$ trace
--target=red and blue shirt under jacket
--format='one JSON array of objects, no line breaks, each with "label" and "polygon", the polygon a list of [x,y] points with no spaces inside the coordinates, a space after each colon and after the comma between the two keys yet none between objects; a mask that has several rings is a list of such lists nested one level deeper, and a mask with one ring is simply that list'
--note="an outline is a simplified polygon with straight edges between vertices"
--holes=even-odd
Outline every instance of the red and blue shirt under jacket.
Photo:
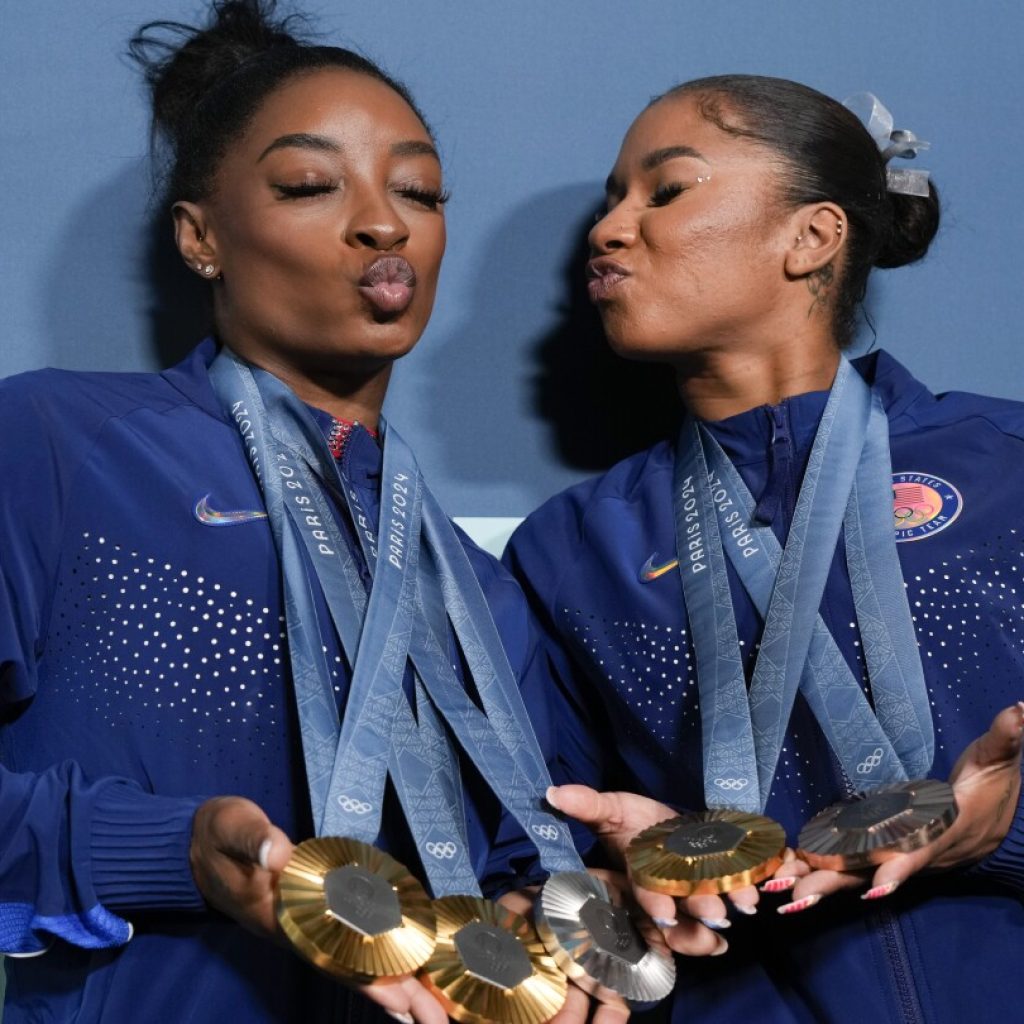
[{"label": "red and blue shirt under jacket", "polygon": [[[672,491],[673,447],[667,441],[548,501],[515,533],[506,557],[547,629],[550,660],[562,682],[550,695],[558,717],[561,770],[581,783],[644,793],[682,809],[704,807],[700,718],[694,660],[675,551]],[[1019,809],[1010,833],[996,853],[975,869],[916,878],[869,909],[856,893],[831,897],[804,913],[782,917],[773,912],[779,897],[763,897],[758,915],[733,921],[726,956],[679,960],[680,975],[672,1006],[674,1021],[732,1024],[866,1024],[976,1024],[1024,1019],[1024,1004],[1014,982],[1024,961],[1024,811]],[[930,694],[936,736],[935,777],[947,778],[962,749],[987,729],[995,713],[1024,696],[1024,405],[965,394],[933,395],[884,352],[855,363],[881,395],[890,420],[894,506],[898,549]],[[827,395],[815,392],[709,424],[782,539],[787,533],[801,476]],[[839,769],[807,705],[797,698],[767,809],[794,840],[803,822],[844,793]],[[820,612],[856,674],[867,684],[845,558],[837,551]],[[748,678],[763,625],[729,565]]]}]

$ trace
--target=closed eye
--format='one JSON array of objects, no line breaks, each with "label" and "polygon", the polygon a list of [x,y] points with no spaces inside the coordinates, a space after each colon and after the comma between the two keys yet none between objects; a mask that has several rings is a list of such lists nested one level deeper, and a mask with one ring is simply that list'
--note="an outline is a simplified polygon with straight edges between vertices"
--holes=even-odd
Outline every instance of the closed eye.
[{"label": "closed eye", "polygon": [[320,182],[305,182],[294,184],[274,184],[273,187],[281,199],[299,199],[328,194],[336,190],[337,184],[327,181]]},{"label": "closed eye", "polygon": [[428,188],[416,186],[402,186],[395,190],[398,195],[430,210],[436,210],[445,205],[450,200],[450,195],[446,190]]},{"label": "closed eye", "polygon": [[686,187],[679,183],[671,183],[669,184],[661,185],[656,188],[649,201],[648,205],[655,207],[665,206],[684,192],[686,191]]}]

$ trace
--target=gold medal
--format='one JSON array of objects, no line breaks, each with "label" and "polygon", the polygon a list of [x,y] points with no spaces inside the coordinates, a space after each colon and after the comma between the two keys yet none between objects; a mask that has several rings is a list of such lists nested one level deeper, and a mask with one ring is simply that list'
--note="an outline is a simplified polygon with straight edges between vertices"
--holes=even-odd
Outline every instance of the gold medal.
[{"label": "gold medal", "polygon": [[770,876],[781,863],[786,841],[784,830],[779,824],[764,816],[725,809],[714,809],[686,814],[662,822],[644,831],[633,839],[627,851],[627,857],[634,881],[646,889],[678,897],[724,893],[759,882]]},{"label": "gold medal", "polygon": [[472,896],[448,896],[434,901],[437,921],[437,944],[434,953],[419,975],[450,1016],[462,1024],[544,1024],[560,1010],[567,995],[567,980],[541,942],[534,928],[521,916],[490,901]]},{"label": "gold medal", "polygon": [[673,990],[675,979],[675,964],[670,955],[662,955],[652,950],[637,928],[625,907],[613,905],[607,888],[601,880],[585,872],[561,872],[551,876],[545,884],[535,906],[537,930],[556,963],[576,985],[600,1000],[639,1009],[657,1003]]},{"label": "gold medal", "polygon": [[316,838],[297,845],[278,882],[276,901],[278,920],[287,937],[304,957],[325,971],[349,981],[364,982],[413,973],[427,961],[436,946],[436,917],[428,894],[402,864],[376,848],[354,840],[342,838]]},{"label": "gold medal", "polygon": [[827,808],[806,824],[799,836],[797,855],[814,868],[837,870],[856,870],[878,864],[894,856],[920,848],[941,835],[956,819],[958,812],[952,788],[948,783],[935,780],[923,780],[883,786]]}]

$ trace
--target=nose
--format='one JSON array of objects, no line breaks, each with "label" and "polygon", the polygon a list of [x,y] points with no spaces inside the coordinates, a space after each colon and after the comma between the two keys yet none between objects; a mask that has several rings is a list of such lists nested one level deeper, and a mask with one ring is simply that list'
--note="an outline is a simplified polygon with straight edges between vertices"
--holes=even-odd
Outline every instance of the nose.
[{"label": "nose", "polygon": [[354,247],[363,247],[385,252],[402,248],[409,236],[409,228],[387,193],[370,190],[361,196],[347,225],[345,233],[346,241]]},{"label": "nose", "polygon": [[597,256],[633,246],[637,237],[637,224],[621,203],[611,209],[595,223],[588,236],[588,240],[591,251]]}]

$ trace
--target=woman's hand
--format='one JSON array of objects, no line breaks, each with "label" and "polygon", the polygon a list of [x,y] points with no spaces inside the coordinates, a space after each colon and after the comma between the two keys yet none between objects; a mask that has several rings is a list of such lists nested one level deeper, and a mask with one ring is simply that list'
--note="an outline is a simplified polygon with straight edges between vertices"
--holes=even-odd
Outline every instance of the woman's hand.
[{"label": "woman's hand", "polygon": [[[284,832],[272,824],[260,807],[251,801],[238,797],[219,797],[202,804],[194,817],[190,859],[197,886],[208,903],[258,935],[283,941],[275,914],[274,895],[277,879],[291,856],[293,845]],[[429,991],[413,976],[406,976],[354,987],[404,1024],[447,1024],[447,1014]]]},{"label": "woman's hand", "polygon": [[[677,815],[675,810],[657,801],[635,794],[620,792],[600,792],[581,785],[566,785],[548,789],[547,801],[559,811],[588,825],[601,840],[618,865],[626,867],[625,851],[633,837],[646,828]],[[669,949],[684,955],[721,955],[729,945],[718,931],[730,926],[725,899],[719,896],[694,896],[677,899],[642,888],[633,882],[633,898],[661,929]],[[748,886],[728,894],[729,902],[742,914],[755,914],[759,897],[755,887]]]},{"label": "woman's hand", "polygon": [[1024,703],[1000,711],[987,732],[969,745],[953,768],[950,779],[959,809],[958,818],[948,830],[931,843],[917,850],[890,858],[872,872],[845,872],[813,870],[801,860],[789,859],[778,870],[774,879],[762,886],[762,891],[777,892],[791,890],[790,901],[777,909],[782,913],[793,913],[809,908],[832,893],[870,885],[861,898],[871,900],[887,896],[914,874],[923,870],[943,870],[972,864],[991,854],[1005,838],[1016,811],[1021,785],[1021,753],[1024,730]]},{"label": "woman's hand", "polygon": [[274,889],[277,877],[289,860],[294,846],[284,832],[272,824],[260,807],[251,801],[240,797],[219,797],[207,801],[199,807],[194,817],[190,853],[192,871],[199,891],[210,905],[232,918],[246,929],[264,937],[279,937],[274,905]]}]

